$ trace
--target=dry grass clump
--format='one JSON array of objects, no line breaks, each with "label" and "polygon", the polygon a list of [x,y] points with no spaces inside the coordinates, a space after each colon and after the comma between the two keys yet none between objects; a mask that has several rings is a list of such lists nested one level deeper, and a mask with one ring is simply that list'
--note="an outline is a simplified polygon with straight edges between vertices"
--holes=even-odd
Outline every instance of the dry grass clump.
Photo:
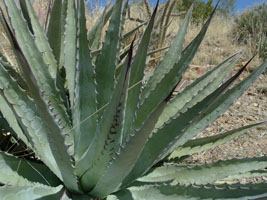
[{"label": "dry grass clump", "polygon": [[[242,66],[242,62],[244,62],[252,56],[252,52],[250,50],[245,44],[241,45],[237,45],[236,40],[232,34],[234,29],[233,18],[223,18],[219,16],[215,16],[208,30],[207,34],[200,47],[192,63],[193,71],[200,75],[232,54],[240,50],[244,52],[244,55],[239,65]],[[126,33],[144,22],[148,22],[149,18],[148,5],[144,3],[142,4],[132,4],[128,10],[126,22],[125,21],[124,33]],[[152,46],[150,51],[160,48],[169,46],[173,38],[177,32],[182,20],[180,16],[170,15],[166,36],[163,44],[157,45],[154,44],[161,39],[154,33],[154,41],[152,37]],[[40,18],[44,26],[46,18],[50,0],[36,0],[32,1],[38,17]],[[87,12],[87,29],[90,30],[105,9],[97,6],[89,12]],[[0,41],[1,43],[0,48],[4,55],[9,58],[10,61],[14,60],[10,50],[9,44],[3,33],[2,27],[0,27]],[[185,43],[185,46],[197,35],[200,30],[202,25],[197,25],[192,23],[190,25]],[[163,50],[151,55],[149,65],[152,68],[157,65],[164,54],[166,50]],[[158,16],[156,20],[156,23],[160,24],[161,17],[160,14],[164,9],[165,4],[161,4],[159,8]],[[145,27],[145,25],[136,32],[137,38],[140,38]],[[250,65],[252,68],[260,63],[260,59],[254,59],[254,63]],[[102,39],[104,37],[107,24],[103,30]],[[131,43],[131,37],[127,42]],[[150,12],[152,9],[150,6]]]}]

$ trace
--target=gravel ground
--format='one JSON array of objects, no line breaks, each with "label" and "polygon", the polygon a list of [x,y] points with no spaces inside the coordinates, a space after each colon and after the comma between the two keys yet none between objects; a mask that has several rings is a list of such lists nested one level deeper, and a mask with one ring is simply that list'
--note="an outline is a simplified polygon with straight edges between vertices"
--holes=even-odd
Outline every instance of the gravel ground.
[{"label": "gravel ground", "polygon": [[[261,75],[257,81],[237,100],[235,102],[230,108],[207,129],[197,136],[199,137],[204,137],[218,134],[243,126],[263,121],[267,121],[267,74]],[[191,163],[200,164],[206,163],[215,162],[219,160],[226,160],[234,158],[259,157],[263,156],[267,156],[267,125],[260,127],[252,129],[241,136],[223,145],[218,146],[217,148],[194,155],[187,161]],[[245,182],[251,181],[256,182],[260,182],[267,181],[267,176],[262,178],[257,178],[240,180],[238,181]],[[243,76],[239,79],[242,79],[247,76],[250,72],[245,72]]]}]

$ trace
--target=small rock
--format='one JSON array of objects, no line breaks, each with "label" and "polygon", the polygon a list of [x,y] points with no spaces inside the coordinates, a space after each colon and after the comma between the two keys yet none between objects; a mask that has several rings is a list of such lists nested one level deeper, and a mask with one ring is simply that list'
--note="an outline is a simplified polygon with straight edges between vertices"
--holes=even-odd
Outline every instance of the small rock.
[{"label": "small rock", "polygon": [[253,103],[254,108],[255,107],[258,107],[260,105],[257,103]]},{"label": "small rock", "polygon": [[237,101],[239,102],[236,102],[236,105],[239,106],[241,105],[241,102]]},{"label": "small rock", "polygon": [[256,119],[254,117],[250,116],[249,116],[245,119],[252,121],[256,121]]},{"label": "small rock", "polygon": [[209,127],[205,130],[210,131],[214,130],[213,129],[212,127]]}]

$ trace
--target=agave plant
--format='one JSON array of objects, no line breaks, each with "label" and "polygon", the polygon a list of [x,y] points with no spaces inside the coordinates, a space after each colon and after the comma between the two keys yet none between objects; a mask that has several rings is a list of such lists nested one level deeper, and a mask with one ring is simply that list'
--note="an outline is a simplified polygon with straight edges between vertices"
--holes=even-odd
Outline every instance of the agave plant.
[{"label": "agave plant", "polygon": [[112,8],[109,24],[101,51],[95,58],[91,58],[91,45],[99,39],[97,27],[87,34],[84,1],[67,0],[53,0],[45,31],[40,25],[30,2],[25,0],[4,0],[8,21],[2,11],[1,20],[17,60],[18,70],[2,55],[0,64],[1,112],[1,128],[21,139],[34,154],[34,158],[19,157],[14,153],[0,152],[0,198],[13,200],[28,199],[140,199],[192,199],[255,198],[267,196],[267,183],[249,184],[230,184],[229,180],[266,175],[267,157],[228,160],[215,163],[189,167],[183,164],[180,158],[209,149],[226,142],[249,129],[266,123],[259,123],[244,127],[216,136],[199,139],[192,139],[224,112],[256,79],[266,67],[267,63],[263,64],[246,78],[232,87],[230,87],[243,71],[244,67],[228,80],[224,81],[241,54],[235,54],[198,79],[177,95],[173,96],[173,92],[193,58],[206,32],[214,12],[193,41],[184,49],[183,44],[192,11],[191,7],[169,49],[146,84],[142,84],[149,41],[157,9],[156,7],[137,48],[133,48],[133,41],[125,59],[119,59],[124,19],[128,3],[121,0],[117,0]]}]

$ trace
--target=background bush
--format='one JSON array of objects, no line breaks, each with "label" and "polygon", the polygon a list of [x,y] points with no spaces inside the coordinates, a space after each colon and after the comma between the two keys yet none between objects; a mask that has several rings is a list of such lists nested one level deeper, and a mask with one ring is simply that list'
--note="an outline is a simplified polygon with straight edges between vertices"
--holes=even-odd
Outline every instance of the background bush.
[{"label": "background bush", "polygon": [[[201,0],[177,0],[178,11],[181,12],[189,9],[193,2],[195,2],[194,9],[192,16],[192,21],[195,23],[203,23],[208,17],[212,11],[214,7],[214,1],[212,0],[205,1]],[[236,0],[222,0],[217,10],[217,14],[223,15],[226,16],[231,13],[234,9]]]},{"label": "background bush", "polygon": [[261,3],[263,4],[256,5],[250,9],[248,9],[240,14],[235,16],[234,23],[235,21],[234,35],[236,36],[236,40],[238,44],[242,44],[249,45],[251,50],[253,54],[257,52],[258,50],[259,54],[259,57],[264,61],[266,61],[267,55],[267,4],[265,3]]}]

